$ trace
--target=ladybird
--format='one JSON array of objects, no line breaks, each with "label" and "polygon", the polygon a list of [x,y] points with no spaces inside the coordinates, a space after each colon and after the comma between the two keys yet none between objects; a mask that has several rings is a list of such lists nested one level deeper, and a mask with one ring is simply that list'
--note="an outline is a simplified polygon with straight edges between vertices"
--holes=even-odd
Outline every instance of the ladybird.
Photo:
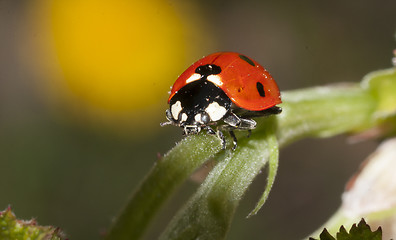
[{"label": "ladybird", "polygon": [[[221,139],[223,148],[225,150],[226,142],[222,131],[228,131],[233,139],[233,150],[237,145],[237,139],[233,131],[236,130],[248,130],[249,132],[256,127],[256,123],[251,117],[266,116],[279,113],[283,110],[276,105],[282,103],[278,86],[270,74],[260,65],[252,59],[244,55],[233,52],[218,52],[207,56],[197,61],[179,76],[172,87],[168,101],[169,107],[166,111],[166,117],[168,121],[160,125],[175,125],[183,128],[185,135],[197,134],[204,129],[210,134],[215,134]],[[216,131],[211,127],[215,127]]]}]

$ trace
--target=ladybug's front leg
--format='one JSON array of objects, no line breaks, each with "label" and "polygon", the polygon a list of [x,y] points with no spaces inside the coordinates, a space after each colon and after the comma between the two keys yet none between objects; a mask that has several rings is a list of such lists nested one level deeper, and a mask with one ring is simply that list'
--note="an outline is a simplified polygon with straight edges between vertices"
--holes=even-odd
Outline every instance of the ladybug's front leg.
[{"label": "ladybug's front leg", "polygon": [[221,131],[221,130],[214,131],[210,126],[205,126],[205,130],[206,130],[208,134],[212,135],[216,135],[221,141],[223,151],[226,147],[226,143],[225,138],[222,132]]},{"label": "ladybug's front leg", "polygon": [[174,119],[173,118],[173,117],[169,109],[167,109],[166,112],[166,117],[168,121],[169,122],[165,122],[161,123],[160,124],[161,127],[167,125],[177,125],[177,126],[180,124],[176,124]]}]

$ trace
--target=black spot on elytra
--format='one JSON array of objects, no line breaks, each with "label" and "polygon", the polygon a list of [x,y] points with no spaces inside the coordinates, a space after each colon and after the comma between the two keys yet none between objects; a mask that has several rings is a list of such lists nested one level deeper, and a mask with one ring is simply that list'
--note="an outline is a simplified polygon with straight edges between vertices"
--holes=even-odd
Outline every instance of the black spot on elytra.
[{"label": "black spot on elytra", "polygon": [[204,76],[208,76],[214,74],[212,75],[216,75],[220,73],[221,73],[221,68],[219,66],[212,64],[205,64],[207,65],[202,65],[196,68],[195,73],[197,73]]},{"label": "black spot on elytra", "polygon": [[265,97],[265,93],[264,88],[262,83],[258,82],[256,84],[257,91],[258,89],[259,94],[261,97]]},{"label": "black spot on elytra", "polygon": [[240,58],[245,61],[249,64],[253,66],[255,66],[254,62],[249,58],[243,55],[239,55]]}]

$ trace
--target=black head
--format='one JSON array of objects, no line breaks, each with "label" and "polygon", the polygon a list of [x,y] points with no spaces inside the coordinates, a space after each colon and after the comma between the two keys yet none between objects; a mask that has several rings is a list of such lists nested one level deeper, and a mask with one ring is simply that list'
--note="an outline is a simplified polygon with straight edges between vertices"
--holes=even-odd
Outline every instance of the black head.
[{"label": "black head", "polygon": [[[211,82],[206,80],[205,76],[199,80],[191,82],[183,87],[174,95],[170,101],[170,107],[167,111],[167,118],[174,124],[184,128],[184,132],[186,135],[199,133],[203,127],[215,122],[221,120],[230,109],[232,104],[231,101],[224,92],[224,91]],[[210,65],[200,66],[203,67]],[[207,69],[202,71],[209,70]]]}]

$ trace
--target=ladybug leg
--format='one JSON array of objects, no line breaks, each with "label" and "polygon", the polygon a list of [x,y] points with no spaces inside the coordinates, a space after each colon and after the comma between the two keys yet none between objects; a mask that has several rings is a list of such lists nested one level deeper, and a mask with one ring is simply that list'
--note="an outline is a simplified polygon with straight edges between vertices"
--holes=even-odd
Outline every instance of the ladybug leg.
[{"label": "ladybug leg", "polygon": [[248,138],[250,137],[252,132],[250,128],[248,131],[247,139]]},{"label": "ladybug leg", "polygon": [[238,129],[246,130],[250,130],[255,128],[257,123],[255,123],[257,122],[251,119],[245,119],[241,118],[241,123],[238,127]]},{"label": "ladybug leg", "polygon": [[175,121],[174,121],[171,113],[169,109],[167,109],[166,112],[166,117],[168,121],[169,122],[165,122],[161,123],[160,124],[161,127],[167,125],[175,125]]},{"label": "ladybug leg", "polygon": [[214,131],[210,126],[206,126],[204,129],[206,130],[208,134],[212,135],[216,135],[221,141],[223,151],[226,147],[226,143],[225,138],[223,134],[220,130]]},{"label": "ladybug leg", "polygon": [[208,134],[212,135],[216,135],[216,132],[209,126],[205,126],[204,130],[205,129],[206,130]]},{"label": "ladybug leg", "polygon": [[237,139],[233,131],[231,131],[233,130],[229,131],[230,136],[233,138],[233,145],[232,150],[234,151],[236,149],[237,145]]},{"label": "ladybug leg", "polygon": [[225,150],[226,148],[226,143],[225,138],[222,132],[223,131],[218,130],[216,136],[217,134],[217,136],[221,141],[222,145],[222,149]]},{"label": "ladybug leg", "polygon": [[241,123],[241,119],[235,114],[231,112],[229,112],[224,118],[224,120],[223,118],[224,123],[228,124],[228,127],[234,128],[238,128],[236,127]]},{"label": "ladybug leg", "polygon": [[235,114],[231,112],[229,112],[225,118],[223,120],[228,126],[234,129],[245,130],[250,130],[255,128],[256,127],[256,123],[254,120],[250,119],[241,118],[239,117]]}]

